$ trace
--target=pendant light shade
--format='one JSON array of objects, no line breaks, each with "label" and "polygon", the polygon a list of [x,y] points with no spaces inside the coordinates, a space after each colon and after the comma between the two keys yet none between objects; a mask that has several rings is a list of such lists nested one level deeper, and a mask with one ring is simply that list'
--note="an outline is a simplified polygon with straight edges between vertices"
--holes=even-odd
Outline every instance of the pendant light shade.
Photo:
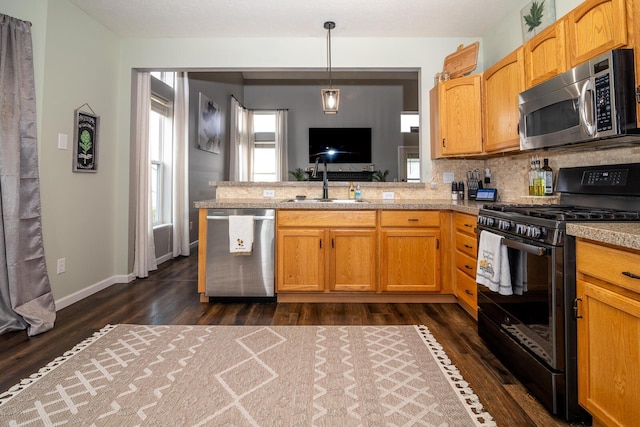
[{"label": "pendant light shade", "polygon": [[330,87],[330,88],[321,89],[322,98],[323,110],[325,114],[337,114],[339,107],[339,97],[340,89],[335,89]]},{"label": "pendant light shade", "polygon": [[337,114],[339,107],[339,100],[340,90],[332,88],[332,77],[331,54],[331,30],[335,28],[335,23],[331,21],[324,22],[324,28],[327,29],[327,56],[329,76],[329,88],[321,89],[321,93],[323,110],[325,114]]}]

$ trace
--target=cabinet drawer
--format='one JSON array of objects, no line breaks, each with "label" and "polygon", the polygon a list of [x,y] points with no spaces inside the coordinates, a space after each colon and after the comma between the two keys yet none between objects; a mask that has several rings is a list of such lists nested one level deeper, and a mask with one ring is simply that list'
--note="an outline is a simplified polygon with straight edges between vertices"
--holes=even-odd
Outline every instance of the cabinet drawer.
[{"label": "cabinet drawer", "polygon": [[456,296],[460,299],[464,301],[470,306],[474,309],[477,309],[477,285],[474,279],[471,278],[460,270],[456,270]]},{"label": "cabinet drawer", "polygon": [[632,291],[640,293],[640,252],[631,250],[619,249],[581,240],[578,240],[576,247],[577,271],[601,280],[614,284]]},{"label": "cabinet drawer", "polygon": [[456,254],[456,268],[461,271],[462,271],[469,275],[475,281],[477,263],[476,259],[468,256],[468,255],[458,252]]},{"label": "cabinet drawer", "polygon": [[470,215],[455,213],[455,225],[456,229],[464,233],[475,236],[474,230],[477,222],[477,217]]},{"label": "cabinet drawer", "polygon": [[376,211],[358,210],[279,210],[277,216],[278,226],[294,226],[298,227],[302,226],[323,227],[376,227]]},{"label": "cabinet drawer", "polygon": [[458,231],[456,234],[456,249],[477,260],[477,241],[475,235],[472,236]]},{"label": "cabinet drawer", "polygon": [[386,211],[384,209],[381,213],[381,227],[440,227],[440,215],[439,211]]}]

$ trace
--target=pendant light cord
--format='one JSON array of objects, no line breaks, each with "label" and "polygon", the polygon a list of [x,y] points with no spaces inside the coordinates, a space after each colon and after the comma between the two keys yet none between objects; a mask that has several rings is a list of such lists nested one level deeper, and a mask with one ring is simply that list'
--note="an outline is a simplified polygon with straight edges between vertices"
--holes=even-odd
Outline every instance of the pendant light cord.
[{"label": "pendant light cord", "polygon": [[332,22],[325,22],[324,27],[328,30],[327,37],[327,58],[329,74],[329,87],[332,88],[332,74],[331,51],[331,29],[335,27],[335,24]]}]

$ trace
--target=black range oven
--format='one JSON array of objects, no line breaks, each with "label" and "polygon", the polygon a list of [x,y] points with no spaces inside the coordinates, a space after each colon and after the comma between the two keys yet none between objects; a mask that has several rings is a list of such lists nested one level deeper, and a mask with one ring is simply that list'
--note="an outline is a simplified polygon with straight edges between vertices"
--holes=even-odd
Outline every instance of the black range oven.
[{"label": "black range oven", "polygon": [[512,205],[502,204],[484,205],[479,213],[477,231],[479,239],[483,231],[500,236],[501,245],[506,247],[512,289],[507,292],[490,290],[487,286],[478,284],[478,332],[489,348],[551,413],[567,420],[584,420],[590,417],[577,403],[577,327],[573,309],[576,297],[575,264],[575,239],[565,233],[567,222],[615,221],[640,221],[640,163],[559,169],[555,190],[561,193],[560,205]]}]

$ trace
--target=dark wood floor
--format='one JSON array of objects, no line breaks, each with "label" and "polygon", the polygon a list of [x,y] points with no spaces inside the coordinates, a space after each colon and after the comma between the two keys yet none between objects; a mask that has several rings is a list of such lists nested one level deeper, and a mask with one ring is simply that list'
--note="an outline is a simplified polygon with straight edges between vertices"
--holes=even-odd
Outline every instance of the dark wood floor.
[{"label": "dark wood floor", "polygon": [[129,323],[134,324],[155,324],[294,325],[423,324],[427,326],[476,393],[485,407],[493,416],[499,426],[564,426],[569,425],[553,418],[491,354],[477,335],[475,321],[456,304],[386,304],[220,303],[212,304],[200,303],[197,291],[197,256],[193,255],[165,263],[147,279],[137,280],[128,284],[117,284],[59,311],[54,329],[39,336],[29,338],[24,331],[0,335],[0,394],[11,387],[107,324]]}]

